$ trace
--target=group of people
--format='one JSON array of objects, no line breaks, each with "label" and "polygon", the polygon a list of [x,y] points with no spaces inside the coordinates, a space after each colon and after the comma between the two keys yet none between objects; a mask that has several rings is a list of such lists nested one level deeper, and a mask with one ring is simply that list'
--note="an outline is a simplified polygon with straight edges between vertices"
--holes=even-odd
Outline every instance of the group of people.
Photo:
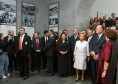
[{"label": "group of people", "polygon": [[[64,29],[59,38],[57,31],[55,33],[51,28],[49,31],[45,30],[44,33],[45,36],[41,37],[39,32],[38,31],[33,34],[33,38],[31,40],[30,36],[26,33],[24,28],[20,28],[18,34],[18,36],[14,36],[14,32],[13,30],[9,30],[8,32],[8,36],[4,37],[2,33],[0,33],[0,77],[5,78],[7,78],[13,71],[14,70],[18,70],[19,72],[20,77],[22,77],[25,81],[29,76],[29,68],[30,66],[32,72],[36,71],[40,72],[41,68],[45,69],[47,68],[49,72],[49,76],[54,76],[56,71],[57,73],[58,71],[59,77],[65,77],[65,78],[72,74],[76,73],[76,77],[75,79],[76,81],[80,80],[80,71],[82,71],[81,80],[83,83],[85,79],[85,70],[90,73],[88,74],[92,81],[92,84],[116,84],[118,83],[116,80],[117,76],[117,72],[118,52],[117,54],[118,48],[117,50],[118,45],[118,41],[117,24],[115,20],[114,24],[113,24],[106,28],[103,26],[107,23],[104,23],[104,18],[103,21],[104,24],[97,24],[95,28],[95,30],[91,24],[91,27],[86,29],[85,31],[79,32],[78,28],[73,28],[73,35],[71,36],[68,35],[68,30]],[[111,21],[112,23],[112,18]]]}]

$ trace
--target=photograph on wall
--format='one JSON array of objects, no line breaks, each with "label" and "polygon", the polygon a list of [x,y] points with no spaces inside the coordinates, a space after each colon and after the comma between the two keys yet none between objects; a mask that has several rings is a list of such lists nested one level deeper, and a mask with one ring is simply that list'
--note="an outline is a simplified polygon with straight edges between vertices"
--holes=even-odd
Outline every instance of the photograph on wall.
[{"label": "photograph on wall", "polygon": [[22,13],[21,11],[22,15],[22,26],[27,27],[35,27],[35,23],[36,25],[35,20],[35,14],[36,16],[35,9],[35,5],[34,4],[30,4],[28,3],[22,2]]},{"label": "photograph on wall", "polygon": [[56,30],[58,33],[59,21],[59,3],[58,2],[56,3],[50,4],[49,7],[49,17],[48,15],[49,20],[48,25],[49,23],[49,30],[50,28]]},{"label": "photograph on wall", "polygon": [[52,30],[57,32],[58,31],[58,27],[52,27],[48,29],[52,29]]},{"label": "photograph on wall", "polygon": [[8,25],[0,25],[0,32],[3,33],[4,36],[7,36],[7,31],[9,30],[13,30],[14,31],[14,35],[16,35],[16,26]]},{"label": "photograph on wall", "polygon": [[16,0],[0,0],[0,25],[16,25]]}]

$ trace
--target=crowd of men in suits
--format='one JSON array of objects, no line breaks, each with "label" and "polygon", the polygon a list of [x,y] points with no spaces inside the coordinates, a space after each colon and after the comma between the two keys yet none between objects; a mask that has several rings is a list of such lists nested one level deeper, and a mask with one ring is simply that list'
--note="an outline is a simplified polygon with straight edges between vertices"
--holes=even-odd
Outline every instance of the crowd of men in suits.
[{"label": "crowd of men in suits", "polygon": [[[31,72],[38,71],[40,72],[42,68],[44,69],[48,68],[49,72],[49,76],[54,76],[54,74],[58,69],[57,70],[58,62],[57,63],[58,56],[58,52],[56,51],[56,47],[58,44],[59,36],[58,38],[58,33],[50,29],[49,31],[46,30],[44,31],[44,35],[45,36],[41,37],[39,32],[38,31],[34,33],[32,40],[31,40],[30,36],[26,33],[24,28],[20,28],[18,34],[18,36],[14,36],[14,31],[12,30],[8,30],[8,37],[7,35],[4,39],[5,42],[9,43],[6,48],[8,55],[9,61],[8,71],[12,74],[13,70],[18,70],[21,78],[22,76],[25,81],[29,76],[29,67],[31,67]],[[86,31],[82,31],[86,33],[87,39],[86,39],[89,43],[90,49],[90,53],[91,57],[93,56],[94,58],[90,58],[90,64],[88,63],[88,73],[90,70],[91,74],[88,75],[91,75],[92,83],[92,84],[96,84],[96,79],[98,64],[99,63],[95,61],[99,58],[98,57],[97,55],[102,48],[102,47],[105,42],[104,28],[103,29],[104,25],[105,24],[99,25],[96,26],[97,30],[95,28],[95,30],[91,28],[87,28]],[[70,75],[74,73],[75,71],[73,67],[73,54],[76,41],[80,40],[79,39],[78,34],[79,33],[78,28],[73,28],[73,35],[69,37],[68,32],[66,29],[62,32],[66,34],[66,40],[68,40],[69,44],[68,69],[68,75]],[[110,29],[115,31],[116,33],[117,31],[117,25],[115,21],[114,20],[114,25],[111,25]],[[91,65],[91,69],[89,66],[90,65]],[[98,40],[99,37],[99,42]],[[7,75],[9,74],[4,74]],[[97,57],[94,57],[95,56]]]}]

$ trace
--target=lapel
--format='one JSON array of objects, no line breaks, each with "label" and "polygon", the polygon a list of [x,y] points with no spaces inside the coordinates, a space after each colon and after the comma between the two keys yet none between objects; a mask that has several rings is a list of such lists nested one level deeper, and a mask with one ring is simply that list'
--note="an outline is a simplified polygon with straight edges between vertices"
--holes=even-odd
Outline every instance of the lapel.
[{"label": "lapel", "polygon": [[26,35],[24,35],[23,42],[22,41],[22,46],[25,45]]},{"label": "lapel", "polygon": [[102,40],[103,36],[103,33],[99,39],[98,39],[97,43],[98,43]]}]

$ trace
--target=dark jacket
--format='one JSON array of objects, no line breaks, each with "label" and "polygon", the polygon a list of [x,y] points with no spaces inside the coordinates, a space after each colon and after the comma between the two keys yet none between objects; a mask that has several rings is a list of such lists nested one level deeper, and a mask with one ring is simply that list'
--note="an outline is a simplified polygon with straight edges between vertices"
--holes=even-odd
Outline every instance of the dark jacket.
[{"label": "dark jacket", "polygon": [[73,54],[74,50],[76,41],[80,40],[79,39],[78,35],[75,40],[74,35],[72,35],[69,39],[70,50]]},{"label": "dark jacket", "polygon": [[2,41],[0,39],[0,48],[3,52],[7,52],[8,42]]},{"label": "dark jacket", "polygon": [[8,55],[14,55],[15,45],[16,40],[16,36],[13,36],[12,39],[11,38],[8,42],[8,37],[7,35],[4,39],[5,41],[9,43],[8,48],[7,46]]},{"label": "dark jacket", "polygon": [[[29,36],[25,35],[24,36],[24,37],[22,45],[23,57],[26,57],[32,53],[30,53],[31,45],[31,38]],[[15,50],[15,55],[18,56],[19,48],[19,38],[21,37],[18,36],[16,41]]]},{"label": "dark jacket", "polygon": [[[36,44],[36,40],[34,38],[31,42],[31,46],[32,50],[31,48],[32,52],[32,53],[36,53],[37,48]],[[41,39],[39,37],[39,49],[41,52],[43,48],[43,44]]]},{"label": "dark jacket", "polygon": [[90,44],[90,53],[92,51],[96,54],[98,54],[101,49],[102,49],[103,45],[105,42],[105,36],[106,35],[102,34],[98,41],[97,36],[99,35],[95,33],[92,38],[89,44]]},{"label": "dark jacket", "polygon": [[50,37],[48,41],[46,43],[44,49],[46,52],[46,56],[53,57],[54,57],[54,53],[55,45],[56,40],[54,36],[53,36],[51,37]]}]

